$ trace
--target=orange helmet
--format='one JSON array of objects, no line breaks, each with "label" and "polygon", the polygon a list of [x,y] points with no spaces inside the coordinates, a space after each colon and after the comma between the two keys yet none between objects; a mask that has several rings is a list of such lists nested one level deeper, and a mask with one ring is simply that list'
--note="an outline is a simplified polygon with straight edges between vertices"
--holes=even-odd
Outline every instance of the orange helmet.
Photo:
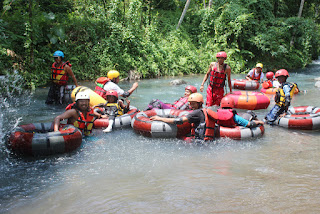
[{"label": "orange helmet", "polygon": [[271,78],[272,80],[274,75],[273,72],[269,71],[271,72],[267,72],[266,74],[266,78],[270,80]]},{"label": "orange helmet", "polygon": [[232,97],[226,96],[227,97],[223,97],[221,101],[220,106],[222,108],[234,108],[234,101]]},{"label": "orange helmet", "polygon": [[190,85],[186,87],[185,90],[189,90],[193,93],[196,93],[197,92],[197,88],[191,85]]},{"label": "orange helmet", "polygon": [[195,93],[191,94],[188,98],[188,102],[196,102],[203,103],[204,101],[203,100],[203,96],[199,93]]},{"label": "orange helmet", "polygon": [[219,52],[216,54],[216,58],[221,57],[225,58],[226,59],[227,59],[227,55],[226,52],[222,51],[223,52]]},{"label": "orange helmet", "polygon": [[276,78],[280,76],[284,76],[289,77],[289,75],[288,71],[284,69],[282,69],[278,70],[275,74],[275,76]]},{"label": "orange helmet", "polygon": [[118,93],[117,92],[113,90],[110,90],[106,92],[106,96],[116,96],[114,97],[118,98]]}]

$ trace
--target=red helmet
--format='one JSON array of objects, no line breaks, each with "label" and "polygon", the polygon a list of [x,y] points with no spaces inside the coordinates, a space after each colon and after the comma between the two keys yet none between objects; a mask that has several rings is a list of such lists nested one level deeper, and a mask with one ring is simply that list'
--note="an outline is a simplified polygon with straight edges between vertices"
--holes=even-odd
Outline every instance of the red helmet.
[{"label": "red helmet", "polygon": [[270,80],[271,78],[272,80],[274,75],[273,72],[269,71],[271,72],[267,72],[266,74],[266,78]]},{"label": "red helmet", "polygon": [[118,98],[118,93],[117,92],[113,90],[110,90],[106,92],[106,96],[116,96],[114,97]]},{"label": "red helmet", "polygon": [[276,78],[280,76],[284,76],[289,77],[289,75],[288,71],[284,69],[282,69],[278,70],[275,74],[275,76]]},{"label": "red helmet", "polygon": [[220,106],[221,108],[225,108],[229,107],[230,108],[234,108],[234,101],[232,97],[226,96],[227,97],[223,97],[221,101]]},{"label": "red helmet", "polygon": [[109,81],[109,78],[105,77],[99,77],[96,81],[96,83],[104,84],[103,85]]},{"label": "red helmet", "polygon": [[219,52],[216,54],[216,58],[221,57],[225,58],[226,59],[227,59],[227,55],[226,52],[221,51],[223,52]]},{"label": "red helmet", "polygon": [[196,93],[197,92],[197,88],[191,85],[190,85],[186,87],[185,90],[189,90],[193,93]]}]

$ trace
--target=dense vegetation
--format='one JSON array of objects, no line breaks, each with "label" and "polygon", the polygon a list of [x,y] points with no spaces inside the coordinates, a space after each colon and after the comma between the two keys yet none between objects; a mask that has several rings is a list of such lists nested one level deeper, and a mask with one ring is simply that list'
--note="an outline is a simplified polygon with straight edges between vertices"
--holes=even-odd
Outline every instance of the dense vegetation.
[{"label": "dense vegetation", "polygon": [[212,7],[208,7],[208,0],[192,0],[180,27],[176,29],[180,17],[186,2],[182,0],[53,0],[34,1],[30,0],[5,0],[0,2],[1,13],[0,18],[0,73],[12,72],[12,64],[21,73],[29,85],[32,83],[37,86],[47,84],[49,80],[50,67],[53,61],[52,55],[55,50],[62,50],[70,62],[77,79],[93,79],[101,75],[105,75],[109,69],[118,69],[124,78],[129,70],[134,70],[138,72],[145,78],[168,75],[199,73],[205,72],[210,62],[215,60],[215,53],[221,50],[228,52],[227,62],[231,67],[233,72],[241,72],[252,67],[258,62],[262,62],[267,70],[274,70],[280,68],[299,68],[304,67],[319,56],[320,20],[319,12],[320,8],[317,0],[309,0],[304,3],[302,16],[298,17],[301,0],[212,0]]}]

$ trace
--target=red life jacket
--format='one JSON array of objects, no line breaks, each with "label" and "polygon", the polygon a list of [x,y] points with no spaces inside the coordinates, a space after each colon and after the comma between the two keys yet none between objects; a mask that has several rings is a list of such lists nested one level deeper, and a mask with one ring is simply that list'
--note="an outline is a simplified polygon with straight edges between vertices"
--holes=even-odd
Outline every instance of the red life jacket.
[{"label": "red life jacket", "polygon": [[[205,127],[204,125],[205,132],[203,140],[206,141],[214,140],[216,135],[215,130],[216,132],[216,126],[215,126],[217,118],[218,118],[217,113],[209,109],[205,109],[205,108],[201,110],[203,111],[205,118]],[[197,128],[193,122],[191,125],[191,137],[194,138],[195,136],[196,128]],[[218,138],[218,133],[217,136]],[[199,125],[201,125],[200,123]]]},{"label": "red life jacket", "polygon": [[65,62],[61,62],[63,63],[58,67],[56,67],[57,63],[55,61],[52,65],[51,69],[52,73],[51,75],[51,79],[53,82],[54,83],[58,85],[63,85],[61,86],[67,85],[68,79],[69,79],[68,75],[65,71],[64,69],[65,65],[72,66],[69,61]]},{"label": "red life jacket", "polygon": [[103,98],[106,99],[106,92],[108,91],[104,90],[104,86],[108,81],[109,83],[110,79],[106,77],[99,77],[96,81],[96,86],[94,92],[95,92]]},{"label": "red life jacket", "polygon": [[178,100],[173,103],[172,107],[175,109],[185,110],[186,109],[190,109],[189,106],[188,100],[188,96],[183,96],[185,97],[182,97]]},{"label": "red life jacket", "polygon": [[75,108],[76,102],[74,102],[70,104],[65,108],[66,111],[71,109]]},{"label": "red life jacket", "polygon": [[261,71],[258,77],[255,77],[255,74],[257,70],[256,68],[251,69],[253,70],[253,74],[249,77],[253,80],[261,81],[260,80],[261,76],[262,72]]},{"label": "red life jacket", "polygon": [[84,135],[90,135],[91,131],[92,133],[93,123],[95,119],[93,112],[94,114],[94,112],[92,108],[89,109],[91,110],[87,112],[85,118],[83,112],[80,111],[76,109],[77,112],[79,116],[77,120],[73,123],[74,126],[81,130]]},{"label": "red life jacket", "polygon": [[238,124],[236,124],[233,118],[235,113],[233,109],[218,109],[217,111],[218,115],[218,119],[219,118],[217,123],[221,126],[228,127],[234,127]]},{"label": "red life jacket", "polygon": [[217,63],[216,62],[210,73],[209,83],[211,87],[216,88],[223,88],[225,84],[226,77],[226,73],[225,72],[227,64],[224,64],[223,66],[223,70],[219,71],[218,70],[216,66]]}]

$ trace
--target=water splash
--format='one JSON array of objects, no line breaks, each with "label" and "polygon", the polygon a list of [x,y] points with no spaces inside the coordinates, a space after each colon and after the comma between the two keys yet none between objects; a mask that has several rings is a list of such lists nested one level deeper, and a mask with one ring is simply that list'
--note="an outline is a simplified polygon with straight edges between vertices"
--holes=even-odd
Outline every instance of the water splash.
[{"label": "water splash", "polygon": [[1,108],[0,115],[0,143],[3,144],[6,135],[10,133],[13,129],[17,127],[19,123],[22,119],[22,114],[21,107],[25,107],[30,106],[31,97],[32,95],[29,90],[26,90],[25,80],[21,76],[17,74],[7,74],[0,79],[0,110]]}]

